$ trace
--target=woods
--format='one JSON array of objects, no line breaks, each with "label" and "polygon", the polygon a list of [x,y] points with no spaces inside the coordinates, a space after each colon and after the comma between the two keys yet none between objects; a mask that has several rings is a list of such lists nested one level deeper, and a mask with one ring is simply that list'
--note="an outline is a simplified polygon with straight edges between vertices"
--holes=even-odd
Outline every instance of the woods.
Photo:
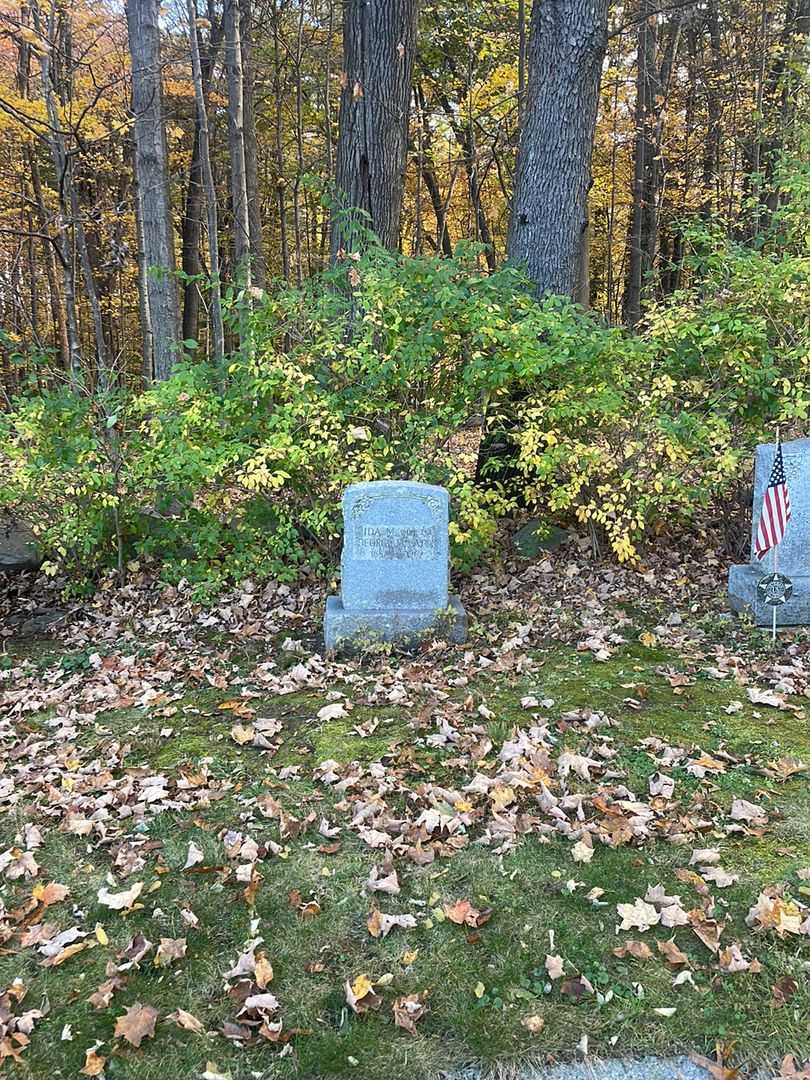
[{"label": "woods", "polygon": [[806,350],[810,289],[804,220],[810,201],[807,0],[616,5],[599,0],[451,4],[433,0],[187,0],[162,9],[155,0],[129,0],[125,8],[5,2],[0,57],[3,199],[0,215],[0,355],[2,374],[0,510],[33,530],[49,572],[89,588],[143,558],[210,596],[247,571],[286,579],[329,573],[339,557],[341,492],[354,481],[407,478],[445,487],[452,497],[451,550],[456,569],[471,570],[513,518],[535,513],[548,527],[585,527],[593,553],[636,564],[657,538],[714,511],[726,525],[727,552],[738,555],[745,526],[725,511],[744,503],[751,448],[773,419],[801,428],[810,399]]},{"label": "woods", "polygon": [[651,303],[690,281],[683,232],[689,216],[717,217],[734,235],[757,236],[775,209],[779,155],[799,150],[806,112],[805,75],[810,12],[804,0],[695,4],[524,3],[358,2],[275,0],[169,7],[133,0],[123,13],[82,2],[41,10],[39,2],[3,8],[0,71],[4,175],[2,234],[4,362],[6,390],[15,390],[20,372],[10,355],[46,353],[77,378],[165,378],[190,340],[198,358],[222,354],[219,304],[209,290],[309,279],[351,244],[352,221],[366,224],[389,250],[449,255],[459,240],[479,241],[478,264],[493,271],[507,259],[525,268],[539,290],[574,296],[609,322],[636,326]]}]

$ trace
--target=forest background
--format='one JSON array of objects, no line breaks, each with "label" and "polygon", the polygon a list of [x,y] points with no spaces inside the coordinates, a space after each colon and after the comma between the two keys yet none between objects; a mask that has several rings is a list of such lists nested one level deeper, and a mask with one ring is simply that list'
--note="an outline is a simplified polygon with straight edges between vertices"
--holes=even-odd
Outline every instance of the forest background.
[{"label": "forest background", "polygon": [[[131,557],[157,555],[206,588],[250,570],[285,575],[332,565],[337,537],[336,496],[350,480],[409,474],[446,483],[453,493],[455,561],[468,567],[492,541],[502,516],[528,508],[556,521],[588,523],[595,547],[634,560],[646,539],[710,506],[727,511],[729,548],[740,547],[750,448],[775,418],[800,427],[807,415],[808,267],[807,64],[809,0],[577,3],[290,0],[117,4],[3,2],[0,8],[0,346],[4,435],[0,504],[30,523],[49,557],[45,569],[71,568],[82,580],[112,566],[122,578]],[[468,432],[484,440],[473,468],[458,450]]]}]

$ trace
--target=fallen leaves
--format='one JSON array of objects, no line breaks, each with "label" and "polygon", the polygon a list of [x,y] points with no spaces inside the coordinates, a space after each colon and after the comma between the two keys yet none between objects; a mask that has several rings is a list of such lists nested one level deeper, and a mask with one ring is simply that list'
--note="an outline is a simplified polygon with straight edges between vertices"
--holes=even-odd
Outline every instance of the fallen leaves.
[{"label": "fallen leaves", "polygon": [[621,946],[617,947],[612,950],[614,956],[618,958],[623,959],[629,956],[639,960],[647,960],[653,957],[652,951],[646,943],[629,939]]},{"label": "fallen leaves", "polygon": [[377,1010],[382,1005],[382,998],[374,992],[374,984],[367,974],[360,974],[353,981],[345,983],[345,991],[346,1001],[350,1008],[358,1015],[362,1015],[370,1010]]},{"label": "fallen leaves", "polygon": [[620,930],[638,929],[642,933],[661,921],[661,916],[656,907],[638,898],[631,903],[621,903],[617,905],[617,911],[622,920]]},{"label": "fallen leaves", "polygon": [[100,904],[113,910],[122,911],[131,911],[144,888],[144,882],[135,882],[130,888],[116,893],[111,892],[108,888],[103,887],[98,890],[97,899]]},{"label": "fallen leaves", "polygon": [[392,1005],[395,1025],[413,1035],[417,1035],[416,1024],[424,1015],[426,1011],[427,990],[422,992],[403,996],[395,1000]]},{"label": "fallen leaves", "polygon": [[122,1037],[135,1048],[139,1048],[144,1038],[153,1038],[155,1033],[155,1026],[158,1016],[158,1010],[151,1006],[136,1002],[127,1009],[125,1013],[117,1018],[114,1033],[115,1037]]},{"label": "fallen leaves", "polygon": [[452,904],[444,903],[443,908],[444,916],[451,922],[457,925],[466,925],[477,928],[486,924],[492,916],[492,909],[488,908],[481,910],[474,908],[468,899],[461,899]]},{"label": "fallen leaves", "polygon": [[385,938],[394,927],[405,929],[414,929],[417,924],[415,917],[409,914],[386,914],[378,909],[374,909],[369,916],[367,922],[367,928],[373,938]]}]

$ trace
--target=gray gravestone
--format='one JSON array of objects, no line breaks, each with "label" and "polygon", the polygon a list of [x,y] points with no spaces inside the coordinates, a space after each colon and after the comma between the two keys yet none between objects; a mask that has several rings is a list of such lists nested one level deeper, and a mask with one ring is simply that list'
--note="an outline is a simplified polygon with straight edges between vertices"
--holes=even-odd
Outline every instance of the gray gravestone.
[{"label": "gray gravestone", "polygon": [[411,481],[375,481],[351,485],[343,495],[344,538],[341,565],[341,597],[328,597],[324,625],[325,645],[329,649],[386,641],[409,644],[426,635],[443,636],[460,643],[466,639],[466,614],[458,598],[449,596],[449,496],[445,488]]},{"label": "gray gravestone", "polygon": [[[801,439],[782,444],[784,466],[792,512],[784,538],[778,547],[778,571],[791,579],[794,588],[788,600],[776,609],[777,626],[810,624],[810,439]],[[752,521],[752,550],[750,564],[731,566],[729,576],[729,594],[731,607],[737,611],[751,611],[757,625],[770,626],[772,622],[772,610],[757,589],[758,581],[774,572],[774,558],[772,550],[760,562],[753,553],[764,494],[774,462],[776,444],[765,444],[757,447],[755,463],[755,480]]]}]

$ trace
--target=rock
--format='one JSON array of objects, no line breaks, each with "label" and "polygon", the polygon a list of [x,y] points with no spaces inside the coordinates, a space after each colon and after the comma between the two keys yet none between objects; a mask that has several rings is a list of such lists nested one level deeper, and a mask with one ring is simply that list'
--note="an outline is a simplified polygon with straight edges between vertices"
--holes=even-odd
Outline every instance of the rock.
[{"label": "rock", "polygon": [[535,558],[539,553],[557,550],[570,538],[567,530],[554,526],[549,525],[541,519],[536,518],[531,520],[514,534],[513,543],[521,555],[526,558]]},{"label": "rock", "polygon": [[10,518],[0,521],[0,572],[13,573],[38,569],[43,561],[32,532],[27,526],[15,519]]}]

